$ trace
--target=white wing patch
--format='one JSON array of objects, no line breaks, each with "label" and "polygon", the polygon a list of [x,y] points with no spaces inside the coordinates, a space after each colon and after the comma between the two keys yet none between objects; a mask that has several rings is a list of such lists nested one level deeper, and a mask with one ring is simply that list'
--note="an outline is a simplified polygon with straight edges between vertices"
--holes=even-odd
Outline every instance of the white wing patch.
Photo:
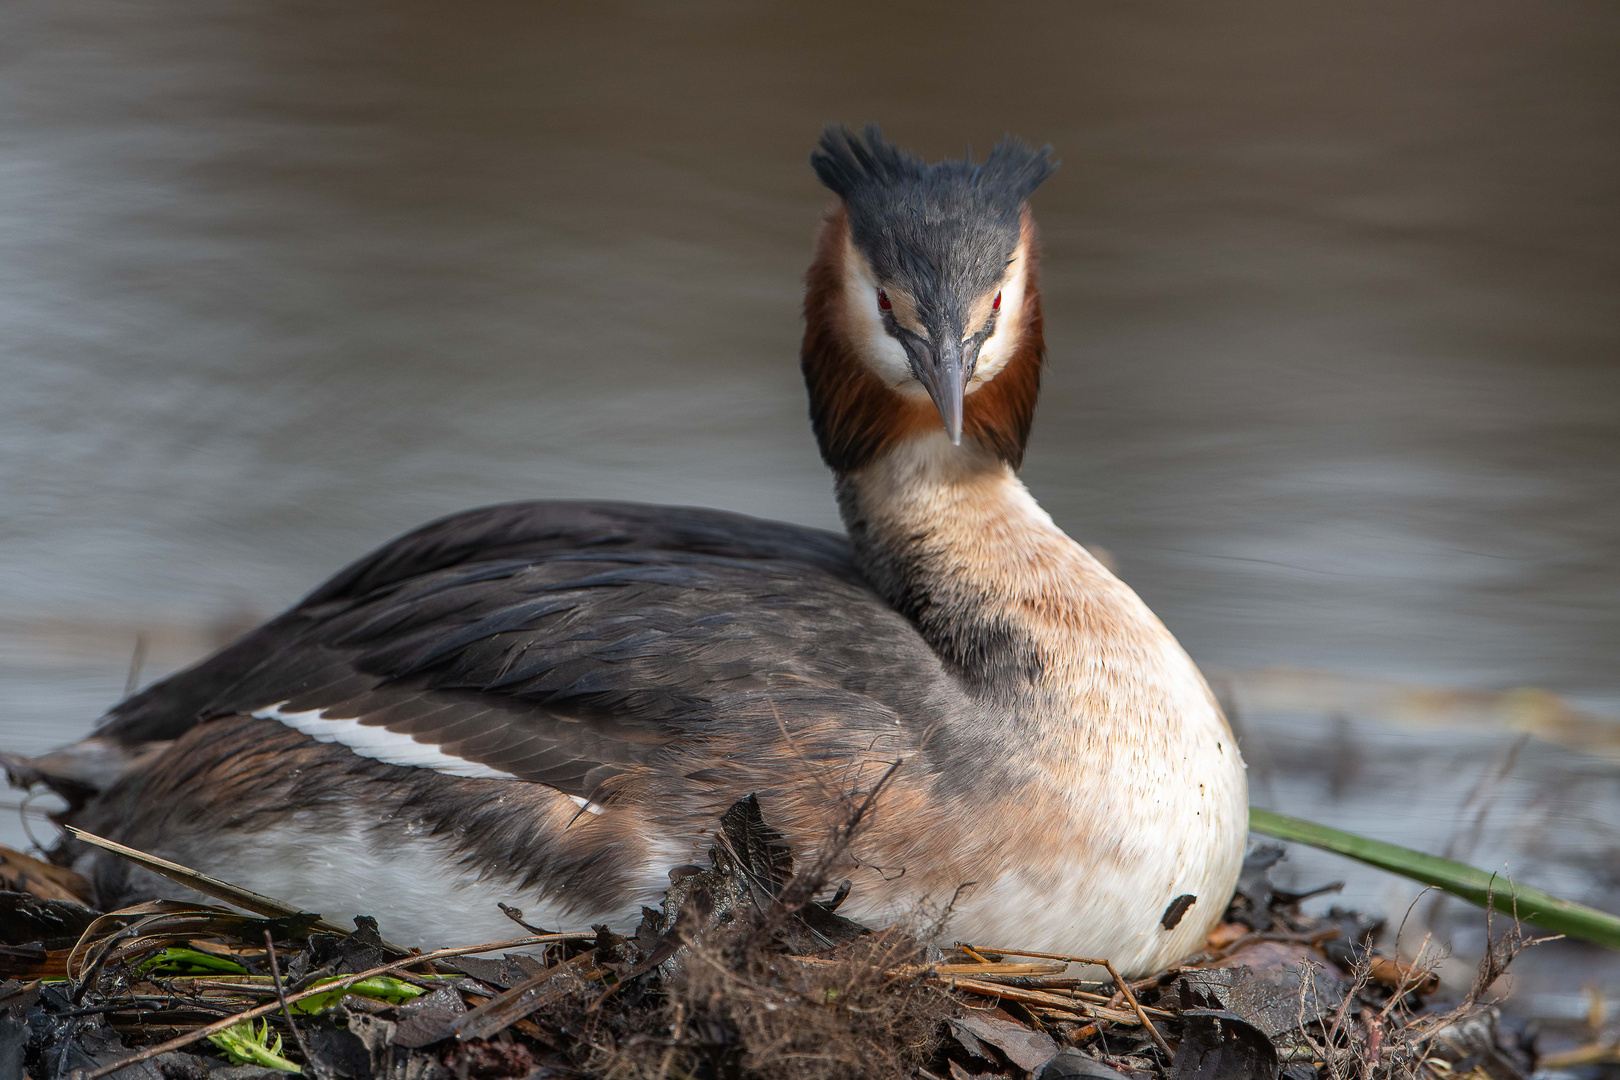
[{"label": "white wing patch", "polygon": [[251,713],[255,718],[276,720],[321,742],[340,744],[362,756],[390,764],[427,768],[450,775],[475,778],[518,779],[514,774],[445,753],[439,746],[419,742],[409,735],[378,726],[366,725],[353,718],[329,718],[321,709],[298,712],[283,711],[283,702]]},{"label": "white wing patch", "polygon": [[[255,718],[276,720],[321,742],[340,744],[361,756],[391,764],[427,768],[450,775],[465,777],[518,780],[514,774],[446,753],[438,746],[419,742],[407,734],[392,731],[383,727],[363,724],[355,718],[329,718],[323,710],[284,712],[282,703],[252,712]],[[565,795],[583,811],[596,815],[603,814],[604,806],[575,795]]]}]

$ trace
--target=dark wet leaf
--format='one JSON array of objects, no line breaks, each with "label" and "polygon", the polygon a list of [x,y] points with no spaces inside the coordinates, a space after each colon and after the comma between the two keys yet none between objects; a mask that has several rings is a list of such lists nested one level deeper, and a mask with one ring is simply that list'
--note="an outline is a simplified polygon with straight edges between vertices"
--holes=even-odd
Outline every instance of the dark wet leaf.
[{"label": "dark wet leaf", "polygon": [[0,985],[0,1009],[26,1009],[33,1006],[40,996],[42,988],[41,983],[30,981],[8,980]]},{"label": "dark wet leaf", "polygon": [[[287,1080],[294,1074],[249,1064],[219,1067],[209,1073],[209,1080]],[[135,1075],[127,1071],[117,1074],[117,1080],[137,1080]]]},{"label": "dark wet leaf", "polygon": [[1530,1056],[1499,1036],[1500,1010],[1491,1007],[1473,1015],[1457,1019],[1434,1033],[1427,1045],[1427,1056],[1449,1062],[1453,1074],[1482,1073],[1491,1080],[1524,1080],[1529,1075],[1531,1064]]},{"label": "dark wet leaf", "polygon": [[634,942],[644,955],[651,953],[660,938],[663,916],[660,910],[644,906],[641,910],[642,917],[633,936]]},{"label": "dark wet leaf", "polygon": [[1245,856],[1236,891],[1227,913],[1227,920],[1237,922],[1258,931],[1269,931],[1273,924],[1271,906],[1274,896],[1269,870],[1286,855],[1285,849],[1275,845],[1258,845]]},{"label": "dark wet leaf", "polygon": [[[1305,1024],[1318,1020],[1338,1008],[1349,988],[1346,980],[1324,963],[1310,964],[1315,954],[1304,946],[1261,941],[1228,959],[1240,962],[1230,966],[1184,971],[1176,982],[1181,1008],[1223,1010],[1236,1014],[1271,1038],[1300,1027],[1302,1013]],[[1303,973],[1308,966],[1312,967],[1308,983]]]},{"label": "dark wet leaf", "polygon": [[[305,940],[321,920],[316,914],[300,912],[296,914],[264,919],[263,928],[269,931],[276,942]],[[244,943],[253,944],[258,943],[244,938]]]},{"label": "dark wet leaf", "polygon": [[370,1080],[373,1075],[371,1052],[360,1038],[347,1028],[327,1022],[305,1025],[306,1039],[315,1068],[311,1070],[344,1080]]},{"label": "dark wet leaf", "polygon": [[615,933],[605,925],[596,925],[591,928],[596,931],[597,936],[594,943],[594,956],[596,964],[620,970],[627,970],[640,963],[642,959],[641,951],[635,942]]},{"label": "dark wet leaf", "polygon": [[[74,1008],[70,999],[54,986],[43,986],[35,1004],[26,1013],[30,1039],[44,1067],[45,1076],[63,1077],[76,1070],[90,1070],[126,1056],[127,1051],[117,1034],[97,1015],[59,1015]],[[125,1071],[118,1080],[161,1080],[149,1063],[144,1069]]]},{"label": "dark wet leaf", "polygon": [[1184,1028],[1181,1042],[1171,1066],[1170,1080],[1276,1080],[1279,1074],[1279,1064],[1273,1044],[1261,1031],[1231,1012],[1199,1009],[1184,1013]]},{"label": "dark wet leaf", "polygon": [[488,1039],[540,1009],[562,999],[580,987],[579,971],[585,969],[594,958],[594,954],[584,954],[549,968],[465,1013],[454,1022],[455,1033],[460,1040]]},{"label": "dark wet leaf", "polygon": [[391,1071],[394,1055],[392,1047],[395,1025],[390,1021],[355,1010],[346,1006],[340,1006],[332,1015],[340,1019],[350,1033],[361,1045],[370,1057],[372,1076],[387,1076]]},{"label": "dark wet leaf", "polygon": [[[46,977],[57,973],[52,970],[51,953],[40,940],[16,945],[0,945],[0,976],[11,978],[27,978]],[[64,956],[64,950],[56,950]]]},{"label": "dark wet leaf", "polygon": [[1034,1080],[1123,1080],[1123,1073],[1075,1049],[1066,1049],[1042,1065],[1034,1074]]},{"label": "dark wet leaf", "polygon": [[0,942],[15,944],[38,941],[50,948],[67,948],[72,946],[87,927],[101,914],[75,902],[57,899],[43,899],[26,892],[0,892]]},{"label": "dark wet leaf", "polygon": [[[665,975],[673,974],[673,965],[684,946],[703,933],[767,911],[791,874],[792,859],[779,833],[765,823],[756,798],[752,795],[733,804],[722,817],[716,844],[709,850],[712,868],[680,867],[672,870],[653,947],[649,951],[648,965],[665,965]],[[649,936],[645,929],[638,931],[638,938]]]},{"label": "dark wet leaf", "polygon": [[289,973],[294,977],[300,977],[307,971],[327,969],[333,974],[342,975],[355,974],[372,969],[386,962],[392,954],[386,949],[378,934],[375,920],[362,916],[355,919],[357,930],[353,934],[339,935],[321,933],[310,935],[309,961],[301,970],[289,965]]},{"label": "dark wet leaf", "polygon": [[764,909],[780,892],[793,875],[793,861],[790,849],[781,833],[766,823],[755,795],[751,794],[732,805],[721,818],[719,841],[712,853],[716,869],[740,875],[747,883],[756,905]]},{"label": "dark wet leaf", "polygon": [[210,1060],[191,1053],[179,1052],[171,1052],[160,1055],[149,1062],[163,1080],[210,1080],[213,1066],[220,1065],[217,1060]]},{"label": "dark wet leaf", "polygon": [[1339,935],[1324,942],[1322,946],[1324,953],[1344,970],[1349,971],[1368,954],[1385,924],[1383,919],[1335,907],[1328,912],[1322,921],[1338,925]]},{"label": "dark wet leaf", "polygon": [[29,1028],[22,1016],[14,1014],[11,1010],[0,1012],[0,1077],[22,1077],[24,1073],[24,1061],[29,1040]]},{"label": "dark wet leaf", "polygon": [[1014,1064],[1027,1071],[1035,1071],[1057,1055],[1057,1045],[1051,1036],[1014,1021],[980,1013],[969,1012],[965,1015],[948,1021],[951,1029],[960,1039],[963,1032],[999,1050]]},{"label": "dark wet leaf", "polygon": [[801,907],[780,931],[778,937],[783,948],[790,952],[810,953],[822,951],[832,946],[851,941],[870,932],[864,925],[838,914],[823,904],[812,902]]},{"label": "dark wet leaf", "polygon": [[457,1024],[468,1010],[459,993],[449,987],[432,992],[400,1008],[393,1040],[395,1045],[410,1048],[418,1048],[449,1038],[455,1034]]},{"label": "dark wet leaf", "polygon": [[469,956],[440,961],[442,965],[459,971],[479,981],[501,989],[509,989],[533,977],[545,968],[531,957],[520,954],[508,954],[500,959]]}]

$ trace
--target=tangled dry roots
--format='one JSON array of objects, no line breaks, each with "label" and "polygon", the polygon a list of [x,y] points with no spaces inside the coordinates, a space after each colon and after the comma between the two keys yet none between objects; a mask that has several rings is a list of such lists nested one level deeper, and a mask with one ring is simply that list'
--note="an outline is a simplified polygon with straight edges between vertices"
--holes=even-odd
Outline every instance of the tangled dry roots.
[{"label": "tangled dry roots", "polygon": [[742,931],[711,935],[692,946],[658,1009],[658,1022],[593,1064],[613,1080],[638,1080],[682,1075],[769,1076],[786,1080],[851,1080],[858,1077],[914,1075],[939,1049],[945,1018],[958,1014],[962,1006],[918,974],[896,973],[923,960],[923,950],[916,940],[896,930],[851,941],[815,958],[790,957],[771,947],[757,932]]}]

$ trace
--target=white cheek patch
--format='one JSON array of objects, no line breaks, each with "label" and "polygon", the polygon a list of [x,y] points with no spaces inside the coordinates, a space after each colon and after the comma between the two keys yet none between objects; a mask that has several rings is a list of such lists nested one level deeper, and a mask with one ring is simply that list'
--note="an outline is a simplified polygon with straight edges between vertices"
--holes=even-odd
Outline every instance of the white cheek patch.
[{"label": "white cheek patch", "polygon": [[1022,337],[1026,283],[1027,251],[1022,243],[1017,252],[1010,277],[1004,281],[1001,291],[1002,301],[996,328],[981,348],[973,377],[965,388],[970,395],[980,386],[993,380],[1012,358]]},{"label": "white cheek patch", "polygon": [[407,734],[391,731],[383,727],[362,724],[358,719],[328,718],[323,710],[288,712],[282,710],[283,703],[252,712],[255,718],[276,720],[321,742],[339,744],[364,757],[391,764],[425,768],[450,775],[475,778],[518,779],[513,774],[443,752],[440,747],[419,742]]},{"label": "white cheek patch", "polygon": [[885,384],[902,393],[926,397],[926,391],[915,378],[903,346],[886,331],[877,301],[878,286],[861,256],[849,244],[845,252],[845,308],[848,325],[858,355]]}]

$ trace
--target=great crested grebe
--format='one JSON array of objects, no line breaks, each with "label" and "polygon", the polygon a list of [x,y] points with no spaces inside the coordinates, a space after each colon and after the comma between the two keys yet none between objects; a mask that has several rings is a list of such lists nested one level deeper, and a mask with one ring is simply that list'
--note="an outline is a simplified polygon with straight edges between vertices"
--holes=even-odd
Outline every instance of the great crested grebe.
[{"label": "great crested grebe", "polygon": [[[75,799],[74,824],[335,918],[374,913],[392,940],[429,945],[469,944],[510,935],[500,900],[547,926],[631,925],[668,888],[668,871],[701,858],[725,809],[750,792],[801,858],[823,845],[849,797],[866,791],[899,762],[838,872],[853,882],[843,913],[874,924],[952,901],[952,937],[1111,958],[1121,970],[1140,974],[1195,950],[1221,913],[1237,878],[1246,832],[1246,781],[1236,742],[1196,666],[1135,594],[1051,522],[1018,479],[1045,355],[1029,196],[1054,168],[1047,153],[1007,139],[985,159],[924,164],[868,128],[862,137],[829,127],[811,163],[837,200],[822,224],[807,282],[802,360],[813,424],[849,537],[709,510],[591,502],[528,502],[471,511],[424,526],[351,565],[296,606],[210,658],[120,703],[90,739],[33,762],[34,774]],[[80,854],[105,905],[145,898],[170,888],[108,855]]]}]

